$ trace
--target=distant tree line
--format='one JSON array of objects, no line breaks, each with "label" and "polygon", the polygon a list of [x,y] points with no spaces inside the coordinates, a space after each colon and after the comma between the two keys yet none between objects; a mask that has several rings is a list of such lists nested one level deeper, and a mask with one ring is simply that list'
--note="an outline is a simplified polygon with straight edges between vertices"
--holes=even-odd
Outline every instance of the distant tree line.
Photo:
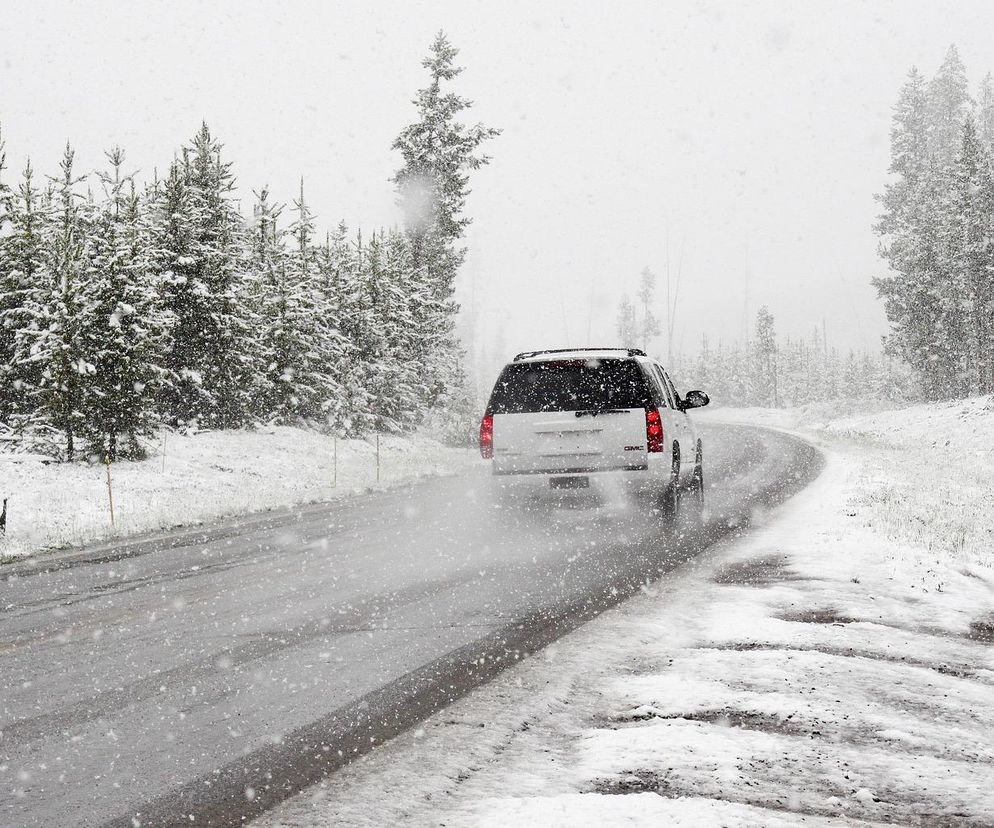
[{"label": "distant tree line", "polygon": [[419,116],[394,142],[404,161],[394,179],[405,226],[364,235],[343,225],[320,236],[302,186],[290,210],[272,202],[265,187],[256,193],[250,220],[241,215],[235,202],[233,169],[206,124],[172,162],[165,177],[141,184],[127,171],[122,150],[107,152],[107,168],[93,180],[77,173],[73,150],[67,145],[57,176],[40,180],[29,161],[16,185],[7,184],[3,143],[0,139],[0,425],[55,445],[68,460],[83,452],[109,458],[142,455],[141,439],[161,425],[227,429],[261,423],[315,423],[345,435],[408,430],[432,416],[442,429],[461,431],[472,405],[455,336],[454,279],[466,253],[459,243],[469,219],[463,216],[469,172],[488,161],[477,148],[498,131],[455,121],[471,103],[441,88],[462,70],[452,64],[457,52],[440,32],[425,63],[431,82],[415,99]]},{"label": "distant tree line", "polygon": [[894,112],[891,134],[891,179],[879,199],[884,209],[876,227],[890,272],[874,281],[893,329],[886,343],[890,353],[902,357],[911,368],[926,400],[994,393],[994,129],[994,83],[989,73],[980,85],[978,99],[972,100],[964,66],[955,47],[950,48],[937,74],[929,80],[912,68],[900,93]]},{"label": "distant tree line", "polygon": [[[716,404],[732,406],[791,407],[813,403],[847,399],[903,402],[919,397],[908,367],[899,359],[889,354],[850,350],[843,352],[828,346],[816,328],[808,340],[778,339],[773,316],[765,305],[758,310],[752,337],[745,343],[713,343],[705,336],[695,354],[676,353],[663,360],[681,391],[703,389]],[[623,295],[619,303],[617,331],[620,343],[645,347],[652,339],[646,332],[656,331],[651,314],[637,313],[629,298]]]},{"label": "distant tree line", "polygon": [[706,337],[695,355],[676,357],[671,370],[682,389],[699,388],[707,392],[716,404],[736,406],[795,407],[813,403],[843,400],[872,400],[897,403],[913,399],[917,396],[908,369],[899,359],[882,352],[843,350],[828,346],[816,327],[809,339],[778,339],[773,317],[765,306],[758,311],[752,338],[746,343],[710,343]]}]

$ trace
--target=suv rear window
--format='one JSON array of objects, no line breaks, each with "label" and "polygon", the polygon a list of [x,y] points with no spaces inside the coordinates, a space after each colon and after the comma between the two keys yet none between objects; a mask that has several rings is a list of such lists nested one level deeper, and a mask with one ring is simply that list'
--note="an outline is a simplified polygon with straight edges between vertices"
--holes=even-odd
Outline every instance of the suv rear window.
[{"label": "suv rear window", "polygon": [[632,360],[605,359],[601,360],[564,360],[528,363],[513,363],[505,367],[498,379],[490,399],[488,411],[493,414],[525,413],[555,411],[596,410],[610,408],[622,409],[641,408],[651,405],[646,381],[637,363]]}]

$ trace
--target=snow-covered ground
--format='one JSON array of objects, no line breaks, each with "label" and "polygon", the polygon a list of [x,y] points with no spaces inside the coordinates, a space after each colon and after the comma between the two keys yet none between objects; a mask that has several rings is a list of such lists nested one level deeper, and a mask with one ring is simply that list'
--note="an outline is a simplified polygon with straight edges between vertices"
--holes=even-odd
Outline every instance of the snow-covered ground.
[{"label": "snow-covered ground", "polygon": [[0,498],[9,498],[6,537],[0,536],[0,560],[145,531],[204,522],[223,517],[331,499],[381,486],[395,485],[418,477],[449,472],[479,459],[477,452],[448,448],[427,437],[380,436],[379,484],[377,480],[376,440],[338,440],[314,431],[285,427],[243,431],[205,432],[189,436],[171,432],[149,445],[149,460],[117,463],[111,467],[114,519],[111,527],[106,468],[102,465],[42,463],[39,457],[0,453]]},{"label": "snow-covered ground", "polygon": [[818,443],[828,458],[823,476],[793,500],[639,596],[603,615],[407,733],[260,819],[261,826],[308,826],[405,824],[458,826],[745,825],[994,825],[994,460],[994,400],[978,399],[831,420],[759,411],[734,413],[734,419],[790,427]]}]

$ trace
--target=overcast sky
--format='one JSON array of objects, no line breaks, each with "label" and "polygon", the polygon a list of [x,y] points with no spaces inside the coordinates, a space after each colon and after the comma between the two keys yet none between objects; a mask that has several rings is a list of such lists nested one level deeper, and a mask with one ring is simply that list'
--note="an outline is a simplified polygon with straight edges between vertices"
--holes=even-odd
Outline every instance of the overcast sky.
[{"label": "overcast sky", "polygon": [[494,160],[472,180],[470,254],[460,292],[491,359],[525,348],[613,343],[617,301],[648,264],[659,276],[658,315],[665,315],[667,237],[673,281],[683,257],[675,343],[694,351],[703,335],[732,342],[762,303],[770,306],[782,334],[805,335],[824,322],[831,342],[842,347],[875,347],[887,325],[869,279],[881,271],[871,227],[887,165],[890,110],[907,70],[914,64],[931,76],[951,43],[957,43],[975,85],[994,64],[990,47],[994,10],[988,3],[828,2],[787,3],[535,2],[193,3],[172,0],[166,3],[7,3],[0,28],[0,115],[11,165],[18,169],[29,154],[38,169],[53,172],[66,139],[74,143],[83,170],[100,167],[103,150],[120,143],[135,170],[162,169],[204,118],[226,145],[248,205],[251,190],[267,183],[280,201],[293,199],[301,175],[322,227],[345,220],[370,229],[398,221],[388,178],[399,164],[391,140],[414,113],[410,100],[425,78],[419,63],[437,29],[446,29],[466,69],[455,88],[477,102],[470,116],[505,131],[488,149]]}]

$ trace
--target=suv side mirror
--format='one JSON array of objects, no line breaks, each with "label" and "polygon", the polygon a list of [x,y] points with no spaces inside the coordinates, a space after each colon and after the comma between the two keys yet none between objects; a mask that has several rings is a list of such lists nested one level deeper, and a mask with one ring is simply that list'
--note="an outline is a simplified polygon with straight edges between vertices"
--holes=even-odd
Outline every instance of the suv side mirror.
[{"label": "suv side mirror", "polygon": [[702,391],[698,390],[688,391],[683,400],[681,406],[682,410],[703,407],[708,405],[710,401],[709,396]]}]

